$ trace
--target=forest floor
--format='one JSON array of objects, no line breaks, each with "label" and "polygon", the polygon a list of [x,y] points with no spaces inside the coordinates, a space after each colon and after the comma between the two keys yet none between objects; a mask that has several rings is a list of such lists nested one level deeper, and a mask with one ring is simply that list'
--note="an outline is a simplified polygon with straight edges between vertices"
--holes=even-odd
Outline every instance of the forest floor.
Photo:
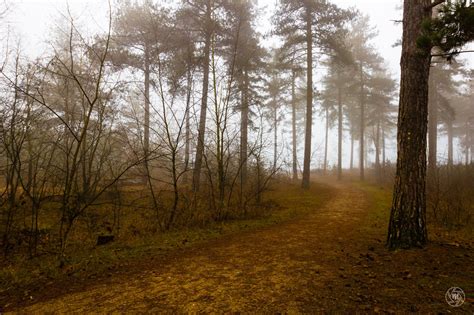
[{"label": "forest floor", "polygon": [[[6,310],[25,314],[48,313],[101,313],[108,312],[131,313],[227,313],[232,312],[255,313],[310,313],[331,311],[389,313],[419,312],[424,313],[458,313],[474,314],[474,243],[472,239],[454,239],[443,232],[432,232],[430,244],[422,250],[388,251],[384,245],[390,198],[387,190],[365,184],[331,182],[331,198],[309,212],[283,223],[232,234],[130,264],[126,268],[77,284],[60,281],[34,294],[31,300],[7,306]],[[466,301],[462,307],[452,308],[445,302],[445,291],[451,287],[461,287],[466,294]],[[301,202],[296,194],[292,200],[276,200],[287,206],[295,205]]]}]

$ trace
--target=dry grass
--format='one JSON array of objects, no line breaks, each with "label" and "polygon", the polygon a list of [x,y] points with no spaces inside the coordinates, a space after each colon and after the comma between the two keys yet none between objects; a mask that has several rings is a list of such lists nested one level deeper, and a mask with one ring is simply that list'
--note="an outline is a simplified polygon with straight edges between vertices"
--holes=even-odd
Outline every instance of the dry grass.
[{"label": "dry grass", "polygon": [[[115,242],[105,246],[95,246],[96,235],[102,230],[101,222],[107,222],[113,215],[113,209],[107,205],[95,210],[95,214],[91,219],[87,217],[79,222],[74,230],[68,250],[68,264],[63,268],[59,268],[56,255],[45,253],[29,260],[25,255],[11,256],[8,261],[3,261],[0,273],[0,297],[7,292],[24,292],[25,296],[43,284],[65,279],[79,281],[90,278],[94,278],[122,267],[134,261],[145,259],[150,257],[164,255],[173,250],[185,248],[214,239],[220,238],[224,236],[277,224],[291,220],[307,213],[330,198],[332,189],[324,185],[318,185],[310,191],[302,191],[299,186],[286,182],[281,182],[274,185],[265,195],[264,201],[259,209],[248,219],[239,219],[217,222],[210,221],[205,225],[183,227],[166,232],[152,231],[144,208],[136,211],[126,211],[122,214],[121,231]],[[95,220],[95,232],[91,232],[87,219]]]}]

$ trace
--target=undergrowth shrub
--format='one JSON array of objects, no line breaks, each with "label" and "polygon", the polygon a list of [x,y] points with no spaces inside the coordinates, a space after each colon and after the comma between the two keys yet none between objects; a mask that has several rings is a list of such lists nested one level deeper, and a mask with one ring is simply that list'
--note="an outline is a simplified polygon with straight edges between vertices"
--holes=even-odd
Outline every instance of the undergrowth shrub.
[{"label": "undergrowth shrub", "polygon": [[474,216],[474,164],[469,165],[442,166],[430,172],[428,177],[427,186],[427,192],[428,220],[432,223],[450,229],[459,229],[471,226]]}]

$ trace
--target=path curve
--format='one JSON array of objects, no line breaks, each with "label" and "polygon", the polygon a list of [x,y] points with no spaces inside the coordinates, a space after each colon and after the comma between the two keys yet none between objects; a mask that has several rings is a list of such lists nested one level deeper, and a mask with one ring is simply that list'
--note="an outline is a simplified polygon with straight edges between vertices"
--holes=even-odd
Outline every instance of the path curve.
[{"label": "path curve", "polygon": [[111,283],[96,285],[85,292],[70,293],[52,300],[35,304],[19,311],[32,314],[47,312],[67,313],[74,312],[82,313],[123,312],[212,312],[296,312],[303,311],[309,307],[313,310],[323,310],[328,301],[324,298],[324,290],[337,279],[343,245],[351,241],[351,235],[364,215],[368,200],[362,191],[351,186],[336,184],[334,197],[321,208],[313,210],[310,214],[291,222],[251,232],[247,232],[220,242],[209,242],[209,245],[190,255],[178,256],[164,265],[152,270],[146,270],[132,278],[120,279]]}]

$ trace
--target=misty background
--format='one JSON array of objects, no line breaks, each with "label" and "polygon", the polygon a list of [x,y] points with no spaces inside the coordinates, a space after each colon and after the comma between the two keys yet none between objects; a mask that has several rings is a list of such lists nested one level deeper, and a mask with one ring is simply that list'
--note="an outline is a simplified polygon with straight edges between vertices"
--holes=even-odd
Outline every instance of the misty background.
[{"label": "misty background", "polygon": [[[105,0],[18,0],[9,6],[10,12],[6,19],[9,46],[19,45],[24,54],[34,58],[39,57],[48,49],[51,34],[53,30],[64,27],[64,17],[68,16],[68,9],[74,18],[74,21],[84,34],[107,33],[109,9],[109,2]],[[365,15],[369,16],[371,26],[375,27],[379,34],[370,42],[384,59],[387,67],[392,77],[399,83],[400,69],[399,65],[401,48],[397,43],[401,38],[402,28],[398,21],[402,19],[401,0],[335,0],[331,2],[342,8],[355,8]],[[278,0],[256,0],[260,13],[257,22],[257,30],[265,36],[262,44],[267,48],[274,48],[278,46],[276,39],[270,34],[272,29],[272,17],[277,7]],[[318,114],[319,100],[315,99],[316,114],[314,115],[313,136],[313,152],[312,167],[322,167],[323,162],[324,132],[324,118]],[[281,158],[290,158],[291,152],[288,125],[283,124],[280,133]],[[328,150],[328,164],[331,168],[337,164],[337,151],[336,128],[331,128]],[[387,160],[394,162],[396,158],[396,134],[388,134],[386,144],[386,152]],[[447,137],[444,133],[440,133],[438,139],[438,160],[443,163],[447,158]],[[323,89],[322,78],[326,75],[326,70],[316,59],[314,73],[315,77],[314,84],[317,90]],[[348,156],[350,145],[345,131],[343,150],[343,167],[346,168],[350,165]],[[472,69],[474,65],[474,55],[469,53],[460,55],[457,59]],[[459,139],[455,139],[454,162],[461,162],[464,155],[458,145]],[[163,2],[172,7],[178,5],[179,1],[168,0]],[[299,141],[298,159],[302,160],[302,141]],[[111,1],[112,11],[116,9],[118,1]],[[369,154],[367,163],[373,163],[373,154]],[[354,165],[358,165],[358,153],[354,157]],[[282,111],[290,111],[287,107]],[[354,150],[358,151],[357,143]],[[369,148],[370,153],[374,148]],[[272,156],[270,151],[267,156]]]}]

